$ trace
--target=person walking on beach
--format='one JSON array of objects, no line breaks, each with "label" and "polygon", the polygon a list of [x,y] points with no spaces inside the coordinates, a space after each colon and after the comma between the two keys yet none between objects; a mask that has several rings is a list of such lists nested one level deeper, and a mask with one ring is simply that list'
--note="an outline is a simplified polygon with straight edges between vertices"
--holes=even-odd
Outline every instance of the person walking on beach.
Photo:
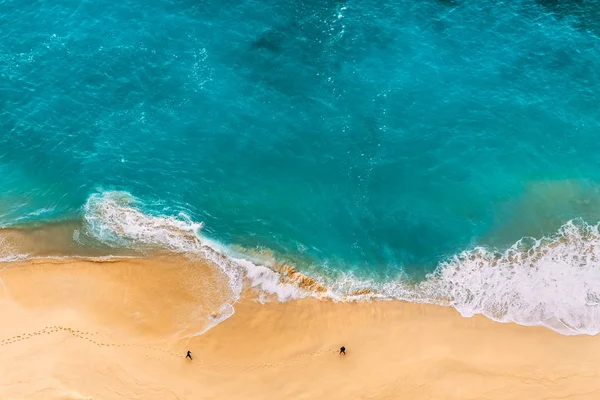
[{"label": "person walking on beach", "polygon": [[343,345],[340,349],[340,353],[338,354],[341,354],[346,355],[345,351],[346,349]]},{"label": "person walking on beach", "polygon": [[188,350],[186,356],[186,360],[188,357],[191,361],[192,360],[192,356],[190,351]]}]

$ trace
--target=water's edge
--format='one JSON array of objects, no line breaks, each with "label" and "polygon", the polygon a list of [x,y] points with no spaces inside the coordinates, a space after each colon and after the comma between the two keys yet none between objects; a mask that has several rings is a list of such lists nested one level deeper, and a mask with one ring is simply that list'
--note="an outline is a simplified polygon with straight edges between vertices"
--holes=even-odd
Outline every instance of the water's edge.
[{"label": "water's edge", "polygon": [[202,226],[181,213],[178,217],[146,214],[139,207],[139,202],[127,192],[102,192],[90,196],[83,209],[82,221],[39,226],[31,230],[10,228],[2,230],[0,246],[0,262],[20,261],[32,258],[63,257],[101,258],[106,257],[141,257],[161,250],[193,258],[200,257],[217,265],[228,281],[232,292],[231,301],[220,312],[220,322],[233,314],[235,302],[239,299],[245,281],[268,298],[275,298],[280,301],[309,297],[339,301],[352,301],[368,299],[399,300],[455,307],[466,318],[480,313],[495,321],[544,326],[566,335],[586,334],[594,335],[600,332],[600,233],[598,225],[590,225],[582,221],[571,221],[564,225],[551,237],[522,239],[503,252],[478,247],[458,254],[439,264],[435,271],[417,283],[403,275],[380,277],[357,276],[350,273],[331,275],[326,270],[282,263],[271,253],[223,245],[201,234]]}]

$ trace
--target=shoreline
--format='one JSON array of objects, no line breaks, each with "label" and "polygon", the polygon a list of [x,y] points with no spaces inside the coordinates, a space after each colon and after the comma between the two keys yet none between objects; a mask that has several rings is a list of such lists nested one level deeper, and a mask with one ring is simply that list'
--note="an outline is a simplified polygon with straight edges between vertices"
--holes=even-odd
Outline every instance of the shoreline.
[{"label": "shoreline", "polygon": [[[566,335],[595,335],[600,333],[600,324],[593,299],[598,298],[600,277],[596,264],[600,256],[600,226],[589,224],[582,220],[570,220],[552,235],[535,238],[523,237],[505,250],[482,247],[473,247],[442,259],[422,280],[415,280],[401,271],[397,275],[365,270],[365,275],[350,268],[345,272],[323,265],[307,265],[290,263],[267,249],[245,249],[236,245],[226,245],[203,235],[200,230],[202,223],[194,222],[188,217],[146,214],[132,203],[136,199],[125,192],[109,192],[91,196],[85,206],[85,217],[78,223],[63,221],[33,229],[5,228],[0,230],[0,262],[39,259],[52,256],[101,257],[105,256],[150,258],[187,256],[216,263],[229,279],[231,289],[238,298],[245,284],[261,292],[261,296],[282,301],[308,297],[329,298],[335,301],[361,301],[366,299],[395,300],[452,306],[464,316],[483,315],[493,320],[505,322],[511,321],[525,326],[543,326]],[[220,315],[231,311],[219,310]]]},{"label": "shoreline", "polygon": [[[44,259],[0,264],[0,318],[11,323],[0,324],[0,399],[30,398],[35,399],[249,399],[278,398],[311,399],[386,398],[437,399],[577,398],[594,398],[600,390],[600,339],[590,336],[563,336],[545,328],[494,322],[482,316],[464,318],[453,308],[393,301],[335,303],[330,300],[305,299],[261,304],[252,290],[246,290],[235,306],[235,314],[202,335],[197,335],[219,316],[214,314],[230,299],[217,269],[208,263],[194,263],[179,256],[142,259]],[[347,350],[346,357],[336,354],[343,344]],[[194,361],[184,359],[187,349],[193,353]]]}]

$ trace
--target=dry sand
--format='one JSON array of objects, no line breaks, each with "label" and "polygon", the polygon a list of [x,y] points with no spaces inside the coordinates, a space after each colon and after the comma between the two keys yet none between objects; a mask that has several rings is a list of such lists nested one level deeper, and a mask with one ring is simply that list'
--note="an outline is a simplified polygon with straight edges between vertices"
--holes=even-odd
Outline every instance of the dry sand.
[{"label": "dry sand", "polygon": [[[310,299],[279,303],[259,304],[249,292],[236,305],[236,314],[203,335],[193,335],[203,330],[208,322],[205,316],[215,312],[228,297],[226,284],[210,266],[173,258],[125,259],[108,262],[77,260],[43,260],[0,264],[0,399],[414,399],[600,399],[600,337],[565,337],[545,329],[496,323],[481,317],[465,319],[452,309],[395,302],[377,302],[344,304]],[[336,354],[341,344],[347,347],[347,356]],[[192,362],[183,358],[189,348],[195,357]]]}]

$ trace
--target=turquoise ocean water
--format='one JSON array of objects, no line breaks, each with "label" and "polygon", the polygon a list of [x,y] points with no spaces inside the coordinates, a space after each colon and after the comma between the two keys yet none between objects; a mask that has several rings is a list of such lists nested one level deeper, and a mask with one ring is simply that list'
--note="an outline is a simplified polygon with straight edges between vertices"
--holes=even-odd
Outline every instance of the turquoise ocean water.
[{"label": "turquoise ocean water", "polygon": [[180,251],[188,242],[173,231],[197,234],[238,257],[249,253],[256,264],[266,254],[326,283],[339,298],[366,287],[385,297],[450,304],[466,315],[482,313],[498,320],[545,325],[564,333],[599,333],[600,324],[600,156],[600,3],[596,1],[438,1],[206,1],[202,0],[46,1],[8,0],[0,3],[0,226],[28,228],[75,221],[85,227],[76,231],[110,247],[133,247],[153,242]]}]

